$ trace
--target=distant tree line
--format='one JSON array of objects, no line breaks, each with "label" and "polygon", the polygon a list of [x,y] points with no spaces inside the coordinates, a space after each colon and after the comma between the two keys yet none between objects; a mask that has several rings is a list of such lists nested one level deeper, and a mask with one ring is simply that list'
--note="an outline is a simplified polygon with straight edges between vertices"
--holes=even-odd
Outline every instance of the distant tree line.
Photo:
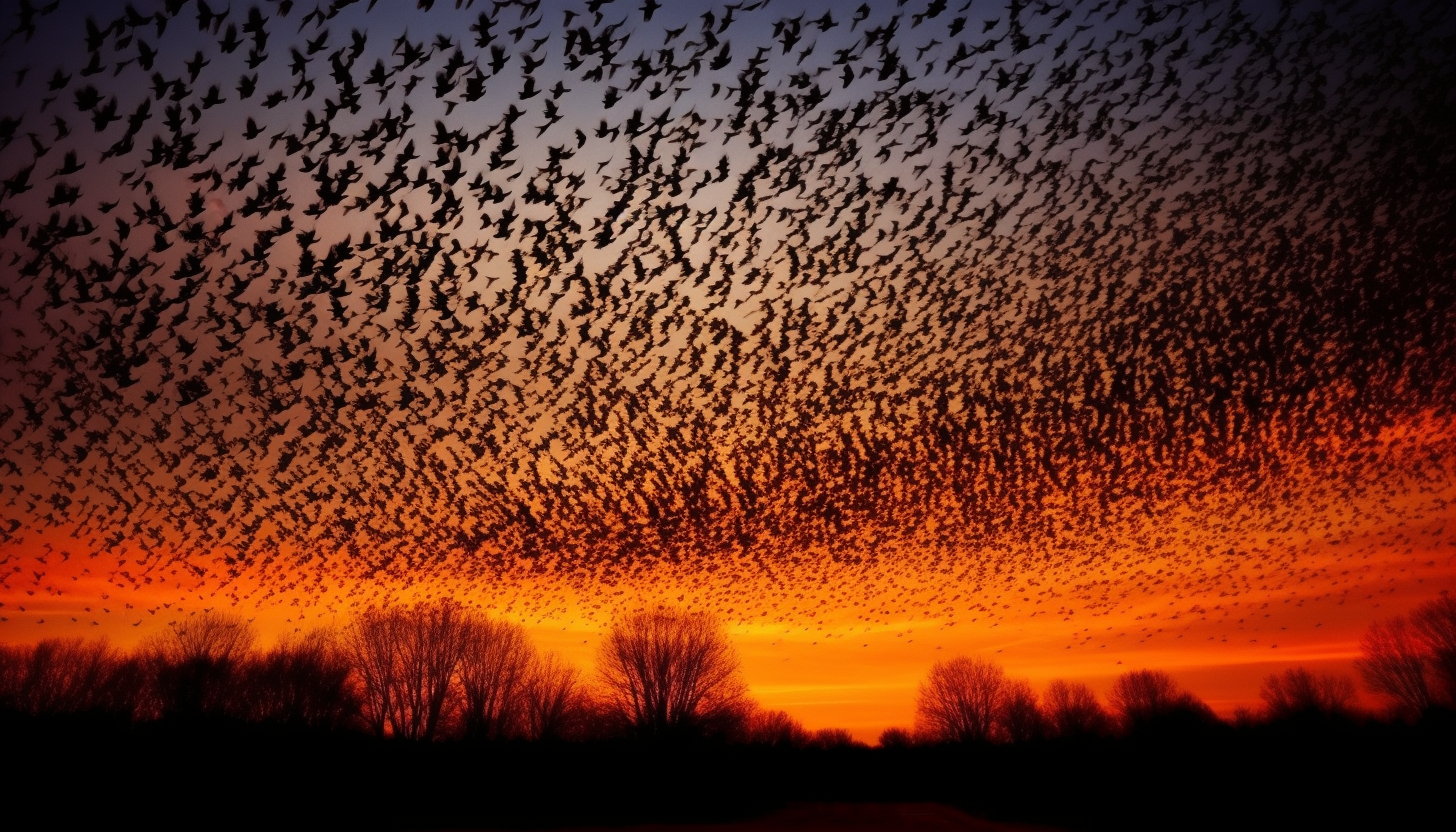
[{"label": "distant tree line", "polygon": [[[810,731],[785,711],[761,708],[750,696],[726,630],[707,613],[660,608],[618,618],[604,638],[593,677],[531,644],[524,628],[446,601],[365,610],[341,630],[322,629],[284,639],[268,650],[258,650],[253,626],[236,615],[210,611],[186,617],[127,653],[102,640],[48,639],[32,645],[0,646],[0,710],[15,715],[95,715],[135,722],[162,720],[229,720],[424,741],[438,739],[560,741],[621,737],[648,740],[701,739],[784,748],[837,748],[857,745],[844,729]],[[1104,704],[1085,683],[1057,679],[1040,692],[985,659],[963,656],[935,663],[917,692],[914,728],[890,728],[879,737],[881,746],[1015,743],[1041,739],[1194,730],[1219,724],[1211,708],[1162,670],[1138,669],[1116,678]],[[1355,664],[1368,689],[1386,701],[1389,717],[1409,722],[1456,709],[1456,599],[1443,595],[1403,616],[1373,623],[1361,642],[1362,658]],[[1357,718],[1355,680],[1296,667],[1265,677],[1260,690],[1263,710],[1240,712],[1239,723]]]},{"label": "distant tree line", "polygon": [[799,747],[853,744],[848,732],[832,729],[812,733],[785,712],[763,710],[748,695],[736,655],[724,629],[708,614],[666,609],[630,614],[617,620],[605,638],[593,679],[557,655],[536,651],[522,626],[471,611],[449,600],[365,610],[341,630],[321,629],[284,639],[270,649],[257,650],[255,629],[239,616],[212,611],[189,615],[127,654],[103,640],[47,639],[33,645],[0,646],[0,711],[30,715],[94,715],[133,721],[226,720],[332,731],[348,730],[407,740],[576,740],[626,737],[650,740],[708,738],[741,743]]},{"label": "distant tree line", "polygon": [[521,626],[474,613],[451,601],[367,610],[341,630],[321,629],[283,640],[269,650],[254,649],[255,630],[239,616],[210,611],[184,618],[128,655],[101,641],[50,639],[31,645],[0,648],[0,708],[27,714],[107,714],[138,721],[165,719],[227,719],[330,730],[351,729],[401,739],[426,740],[445,737],[550,739],[582,736],[602,719],[601,703],[590,695],[579,671],[552,654],[537,653]]},{"label": "distant tree line", "polygon": [[1194,695],[1178,686],[1169,674],[1154,669],[1126,672],[1115,681],[1105,707],[1086,683],[1063,680],[1052,681],[1040,697],[1028,680],[1009,678],[1000,666],[980,658],[957,657],[935,664],[917,692],[915,730],[892,729],[881,736],[881,744],[1018,742],[1053,737],[1100,736],[1158,728],[1207,724],[1218,721],[1211,709]]},{"label": "distant tree line", "polygon": [[[1105,707],[1086,683],[1054,680],[1039,698],[1029,681],[1007,677],[1001,667],[983,659],[961,656],[936,663],[918,690],[915,729],[891,728],[880,737],[880,744],[1013,742],[1052,737],[1125,735],[1151,731],[1174,731],[1212,725],[1219,721],[1209,706],[1163,671],[1147,669],[1130,671],[1115,679]],[[1384,699],[1389,717],[1412,722],[1434,713],[1456,712],[1456,599],[1446,594],[1420,605],[1409,615],[1374,622],[1361,640],[1362,656],[1355,665],[1368,689]],[[1356,684],[1352,678],[1295,667],[1265,677],[1260,688],[1262,711],[1241,710],[1236,716],[1236,722],[1352,719],[1358,716]]]}]

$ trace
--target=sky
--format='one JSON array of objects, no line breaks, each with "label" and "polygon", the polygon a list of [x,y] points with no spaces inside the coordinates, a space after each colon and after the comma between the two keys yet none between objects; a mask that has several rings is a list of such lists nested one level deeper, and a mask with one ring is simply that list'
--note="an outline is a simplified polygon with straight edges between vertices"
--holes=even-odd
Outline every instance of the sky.
[{"label": "sky", "polygon": [[1126,669],[1164,668],[1224,714],[1255,703],[1261,677],[1294,664],[1348,674],[1367,625],[1456,587],[1453,461],[1453,99],[1456,17],[1441,4],[952,2],[663,4],[627,2],[385,3],[97,3],[19,4],[0,23],[0,259],[0,641],[100,635],[127,646],[200,609],[238,611],[267,638],[346,621],[368,606],[447,597],[527,626],[537,644],[588,668],[614,614],[664,604],[714,611],[733,635],[753,695],[814,727],[845,726],[864,739],[912,720],[915,686],[937,659],[979,654],[1034,682],[1078,678],[1103,691]]}]

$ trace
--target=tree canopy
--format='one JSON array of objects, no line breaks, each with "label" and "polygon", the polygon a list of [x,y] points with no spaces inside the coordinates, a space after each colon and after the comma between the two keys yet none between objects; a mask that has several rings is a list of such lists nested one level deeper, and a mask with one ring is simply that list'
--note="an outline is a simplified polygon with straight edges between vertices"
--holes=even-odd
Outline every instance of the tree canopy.
[{"label": "tree canopy", "polygon": [[721,624],[706,612],[663,608],[625,615],[614,622],[600,652],[597,671],[610,709],[634,735],[645,738],[700,736],[721,731],[742,720],[747,699],[738,658]]}]

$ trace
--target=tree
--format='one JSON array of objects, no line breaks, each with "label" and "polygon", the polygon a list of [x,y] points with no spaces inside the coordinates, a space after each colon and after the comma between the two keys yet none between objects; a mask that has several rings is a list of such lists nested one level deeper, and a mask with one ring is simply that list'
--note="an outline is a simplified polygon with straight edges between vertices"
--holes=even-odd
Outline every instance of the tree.
[{"label": "tree", "polygon": [[128,717],[134,717],[139,702],[142,680],[137,661],[122,657],[106,640],[88,641],[79,638],[50,638],[28,646],[0,647],[0,708],[32,714],[105,713]]},{"label": "tree", "polygon": [[1398,616],[1373,623],[1360,640],[1362,656],[1355,664],[1367,686],[1388,700],[1397,714],[1409,718],[1419,716],[1434,706],[1456,707],[1456,598],[1443,595],[1416,607],[1407,618]]},{"label": "tree", "polygon": [[193,614],[171,625],[171,638],[164,641],[173,656],[182,661],[206,659],[235,663],[246,657],[251,650],[257,635],[250,623],[238,615],[208,610]]},{"label": "tree", "polygon": [[916,728],[918,733],[933,741],[982,742],[992,739],[1006,684],[1004,672],[1000,666],[979,658],[957,657],[935,663],[919,689],[916,706]]},{"label": "tree", "polygon": [[785,711],[756,708],[750,713],[743,726],[742,739],[746,744],[770,746],[780,748],[804,748],[810,743],[811,735],[799,721]]},{"label": "tree", "polygon": [[1419,605],[1411,614],[1411,623],[1426,652],[1426,663],[1429,674],[1428,683],[1434,702],[1449,708],[1456,707],[1456,598],[1448,594]]},{"label": "tree", "polygon": [[1414,718],[1428,710],[1432,703],[1426,676],[1426,657],[1413,629],[1403,616],[1396,617],[1372,623],[1360,640],[1361,657],[1354,664],[1369,688],[1388,699],[1394,712],[1408,718]]},{"label": "tree", "polygon": [[172,623],[168,632],[149,639],[143,646],[154,685],[154,704],[159,715],[188,717],[224,715],[237,709],[240,691],[236,684],[237,670],[250,657],[256,634],[250,623],[237,614],[206,610]]},{"label": "tree", "polygon": [[328,629],[317,629],[298,637],[285,637],[270,650],[246,663],[239,675],[244,716],[253,721],[333,730],[346,726],[358,717],[361,704],[349,656],[342,647],[337,633]]},{"label": "tree", "polygon": [[439,729],[457,668],[465,652],[471,617],[457,602],[443,600],[432,604],[424,603],[410,607],[372,608],[362,613],[345,632],[344,640],[360,676],[366,721],[378,736],[389,735],[403,739],[432,740]]},{"label": "tree", "polygon": [[597,670],[611,710],[633,735],[650,739],[724,733],[745,715],[746,689],[741,679],[739,661],[724,630],[710,614],[667,608],[627,615],[615,621],[602,646]]},{"label": "tree", "polygon": [[1265,677],[1261,685],[1260,696],[1264,703],[1267,718],[1278,720],[1305,717],[1318,717],[1329,718],[1350,713],[1354,703],[1355,689],[1353,681],[1348,677],[1329,674],[1316,674],[1303,667],[1295,667]]},{"label": "tree", "polygon": [[1114,682],[1109,698],[1114,709],[1119,715],[1125,730],[1134,731],[1157,727],[1180,727],[1213,722],[1217,720],[1209,707],[1190,692],[1181,688],[1170,675],[1162,671],[1144,669],[1125,673]]},{"label": "tree", "polygon": [[911,730],[903,727],[891,727],[885,729],[878,738],[878,745],[883,748],[908,748],[917,744],[917,738]]},{"label": "tree", "polygon": [[1008,680],[1002,691],[998,717],[1000,735],[1011,742],[1021,742],[1042,737],[1045,732],[1045,725],[1036,694],[1030,683],[1025,680]]},{"label": "tree", "polygon": [[1048,687],[1045,695],[1046,711],[1049,730],[1056,736],[1073,736],[1106,733],[1110,727],[1111,720],[1105,709],[1100,704],[1091,688],[1084,683],[1055,680]]},{"label": "tree", "polygon": [[536,656],[522,626],[481,616],[468,622],[459,670],[463,701],[462,725],[466,736],[479,739],[504,739],[524,731],[523,721],[527,719],[525,687]]},{"label": "tree", "polygon": [[864,747],[864,744],[857,741],[847,729],[839,728],[821,728],[811,733],[807,743],[807,747],[824,750],[847,748]]},{"label": "tree", "polygon": [[573,738],[582,734],[591,711],[591,704],[578,669],[562,660],[552,652],[534,659],[524,682],[524,719],[523,728],[526,738],[537,741]]}]

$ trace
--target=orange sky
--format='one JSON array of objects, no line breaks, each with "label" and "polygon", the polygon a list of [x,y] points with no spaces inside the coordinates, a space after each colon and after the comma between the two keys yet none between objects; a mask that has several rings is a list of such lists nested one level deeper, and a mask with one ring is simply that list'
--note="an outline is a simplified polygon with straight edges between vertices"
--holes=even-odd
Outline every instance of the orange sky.
[{"label": "orange sky", "polygon": [[[718,610],[734,639],[750,689],[765,707],[785,709],[810,728],[841,727],[870,742],[886,727],[913,723],[915,687],[934,661],[957,654],[986,656],[1040,687],[1053,678],[1083,679],[1104,695],[1118,673],[1147,666],[1167,670],[1226,717],[1242,706],[1256,706],[1260,678],[1292,664],[1348,674],[1365,626],[1456,587],[1456,544],[1449,507],[1456,485],[1438,473],[1450,460],[1439,431],[1425,434],[1401,458],[1420,488],[1370,489],[1357,501],[1345,487],[1303,486],[1299,502],[1262,515],[1256,495],[1220,495],[1082,530],[1097,539],[1062,538],[1062,551],[1089,551],[1082,560],[1062,554],[1039,567],[988,573],[968,554],[938,570],[917,571],[921,556],[882,554],[877,562],[854,564],[806,554],[799,567],[755,580],[738,571],[705,577],[692,567],[663,568],[609,585],[541,575],[506,575],[495,582],[437,579],[408,588],[380,582],[350,587],[297,565],[295,581],[272,580],[249,592],[247,577],[225,587],[176,567],[155,567],[133,588],[111,571],[137,569],[49,535],[50,554],[14,547],[5,555],[7,578],[0,586],[0,638],[13,643],[60,635],[104,636],[126,647],[196,609],[219,607],[254,617],[263,642],[294,629],[344,624],[354,608],[388,599],[450,595],[526,626],[536,645],[590,669],[598,642],[614,611],[663,603]],[[985,563],[1017,562],[1005,552]]]},{"label": "orange sky", "polygon": [[786,3],[592,13],[551,1],[519,5],[347,4],[334,18],[277,5],[234,50],[215,26],[97,12],[48,14],[0,50],[0,77],[13,78],[0,150],[0,389],[0,488],[0,642],[83,635],[131,646],[197,609],[223,608],[253,619],[264,641],[392,600],[449,596],[528,627],[537,644],[587,668],[614,614],[662,603],[714,611],[735,638],[749,686],[764,705],[868,739],[912,720],[916,684],[941,657],[980,654],[1039,684],[1063,676],[1106,689],[1126,669],[1164,668],[1225,715],[1256,702],[1260,677],[1292,663],[1347,672],[1365,626],[1456,587],[1453,244],[1447,30],[1375,9],[1112,6],[1111,10],[975,3],[962,18],[872,1],[857,16]]}]

